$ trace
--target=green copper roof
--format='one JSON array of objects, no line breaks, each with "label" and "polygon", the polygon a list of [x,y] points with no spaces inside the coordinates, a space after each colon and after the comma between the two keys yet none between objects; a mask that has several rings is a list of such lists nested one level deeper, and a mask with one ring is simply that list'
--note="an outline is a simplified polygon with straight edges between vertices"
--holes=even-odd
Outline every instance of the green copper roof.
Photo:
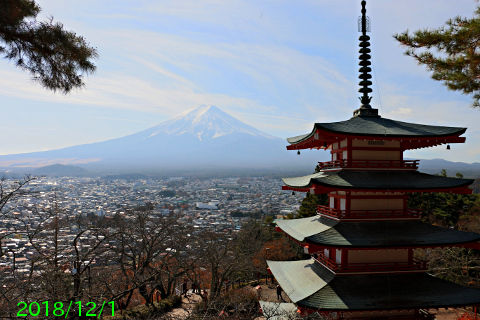
[{"label": "green copper roof", "polygon": [[284,291],[294,303],[295,302],[304,299],[316,292],[320,288],[324,287],[330,280],[334,278],[333,274],[318,263],[317,263],[312,259],[308,260],[292,261],[283,262],[281,261],[267,261],[268,266]]},{"label": "green copper roof", "polygon": [[315,185],[340,189],[373,189],[377,190],[381,189],[390,190],[417,190],[440,189],[445,189],[465,187],[473,183],[474,179],[462,179],[438,176],[414,171],[346,171],[328,172],[322,172],[306,176],[282,179],[287,186],[295,188],[309,188]]},{"label": "green copper roof", "polygon": [[372,222],[343,222],[339,223],[325,232],[321,232],[306,238],[306,242],[320,244],[336,246],[373,247],[422,246],[434,246],[451,245],[475,242],[480,240],[480,234],[469,232],[464,232],[446,228],[439,227],[417,221],[374,221]]},{"label": "green copper roof", "polygon": [[298,305],[314,309],[339,310],[383,310],[421,308],[435,308],[471,305],[480,303],[480,290],[466,287],[437,278],[425,273],[416,274],[378,275],[366,275],[338,276],[312,295],[302,300],[297,302]]},{"label": "green copper roof", "polygon": [[324,217],[317,216],[308,218],[284,220],[278,220],[277,225],[286,233],[297,241],[331,247],[398,247],[437,246],[461,244],[480,241],[480,234],[439,227],[417,221],[378,221],[356,222],[339,222]]},{"label": "green copper roof", "polygon": [[321,216],[314,216],[312,217],[297,219],[276,220],[276,224],[286,233],[293,238],[298,241],[303,242],[306,237],[312,236],[321,232],[324,232],[339,223],[335,220],[324,218],[319,217]]},{"label": "green copper roof", "polygon": [[338,311],[407,309],[418,308],[434,308],[472,305],[480,303],[480,290],[462,286],[442,280],[425,273],[378,275],[355,275],[335,276],[320,264],[311,259],[299,261],[278,262],[268,261],[269,266],[273,274],[286,293],[297,305],[313,309]]},{"label": "green copper roof", "polygon": [[357,116],[345,121],[328,123],[316,123],[311,133],[286,139],[291,144],[296,144],[314,135],[317,129],[328,132],[347,135],[357,135],[377,137],[403,137],[407,138],[424,137],[443,137],[463,134],[467,128],[455,127],[435,126],[403,122],[379,117],[367,117]]}]

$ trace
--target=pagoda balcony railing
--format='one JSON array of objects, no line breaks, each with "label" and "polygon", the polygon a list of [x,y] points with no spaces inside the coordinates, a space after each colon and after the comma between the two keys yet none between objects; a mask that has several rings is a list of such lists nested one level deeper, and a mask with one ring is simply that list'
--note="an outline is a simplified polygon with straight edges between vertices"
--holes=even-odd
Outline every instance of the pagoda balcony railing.
[{"label": "pagoda balcony railing", "polygon": [[418,164],[419,160],[362,160],[342,159],[344,160],[339,160],[324,162],[318,162],[320,169],[352,168],[358,168],[381,169],[418,169]]},{"label": "pagoda balcony railing", "polygon": [[410,262],[392,262],[370,263],[355,263],[339,264],[332,260],[328,258],[322,253],[317,253],[317,257],[314,259],[336,273],[368,272],[381,272],[404,271],[408,271],[415,270],[422,271],[427,269],[427,262],[419,259],[415,258]]},{"label": "pagoda balcony railing", "polygon": [[338,272],[373,272],[394,271],[417,270],[427,270],[427,262],[414,257],[412,262],[399,262],[377,263],[349,263],[343,266],[339,265]]},{"label": "pagoda balcony railing", "polygon": [[377,210],[348,210],[350,211],[336,209],[321,205],[317,205],[317,213],[328,216],[341,219],[342,218],[356,219],[359,218],[419,218],[421,214],[420,210],[411,209],[387,210],[383,209]]},{"label": "pagoda balcony railing", "polygon": [[317,253],[315,257],[314,255],[314,259],[321,264],[322,264],[331,270],[335,272],[337,272],[339,268],[339,265],[334,261],[328,258],[323,254],[321,253]]}]

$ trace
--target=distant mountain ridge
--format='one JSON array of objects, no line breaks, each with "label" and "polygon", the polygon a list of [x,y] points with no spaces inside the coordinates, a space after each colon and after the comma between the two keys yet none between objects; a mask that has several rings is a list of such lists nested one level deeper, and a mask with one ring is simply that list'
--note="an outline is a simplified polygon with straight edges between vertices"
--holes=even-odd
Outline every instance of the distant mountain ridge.
[{"label": "distant mountain ridge", "polygon": [[[452,162],[442,159],[422,159],[419,163],[419,171],[431,174],[439,174],[444,169],[446,170],[448,175],[454,177],[458,173],[463,174],[465,178],[472,178],[480,180],[480,163],[474,163],[470,164],[461,162]],[[88,171],[78,166],[74,166],[58,164],[57,164],[36,168],[31,173],[35,175],[71,176],[80,176],[89,175]],[[136,173],[126,173],[128,174],[112,175],[108,175],[103,178],[105,179],[126,179],[131,180],[148,178],[147,175]],[[4,171],[0,176],[10,177],[12,175]],[[21,176],[16,175],[19,179]],[[480,187],[476,186],[477,190]]]},{"label": "distant mountain ridge", "polygon": [[453,162],[442,159],[422,159],[419,163],[419,171],[420,171],[432,174],[440,173],[441,169],[446,169],[448,176],[455,176],[456,173],[460,173],[464,175],[465,178],[476,178],[480,177],[480,163],[472,163],[472,164],[461,162]]},{"label": "distant mountain ridge", "polygon": [[212,105],[201,105],[163,123],[131,135],[106,141],[75,146],[49,151],[0,156],[0,167],[8,170],[21,167],[30,167],[35,168],[57,163],[80,166],[88,170],[115,172],[148,172],[171,169],[187,169],[191,171],[207,169],[251,168],[258,169],[262,168],[271,169],[287,168],[296,169],[302,168],[313,171],[317,161],[328,161],[329,155],[323,152],[305,151],[299,158],[294,151],[286,151],[287,142],[283,139],[272,136],[238,120]]}]

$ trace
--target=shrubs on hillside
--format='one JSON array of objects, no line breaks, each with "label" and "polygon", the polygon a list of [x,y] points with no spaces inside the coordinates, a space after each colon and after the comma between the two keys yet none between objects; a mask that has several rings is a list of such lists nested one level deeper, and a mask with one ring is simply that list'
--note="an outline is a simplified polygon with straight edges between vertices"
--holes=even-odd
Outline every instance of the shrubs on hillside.
[{"label": "shrubs on hillside", "polygon": [[246,319],[254,319],[261,315],[258,304],[257,298],[252,290],[248,287],[246,288],[234,289],[223,293],[216,297],[214,300],[202,301],[196,305],[193,311],[192,319],[202,318],[200,319],[217,319],[220,317],[248,320]]}]

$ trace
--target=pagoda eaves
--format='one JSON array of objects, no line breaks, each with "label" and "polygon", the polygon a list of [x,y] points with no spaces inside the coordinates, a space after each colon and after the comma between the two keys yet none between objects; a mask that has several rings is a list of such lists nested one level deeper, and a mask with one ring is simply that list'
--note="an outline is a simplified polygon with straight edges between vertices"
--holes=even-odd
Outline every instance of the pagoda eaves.
[{"label": "pagoda eaves", "polygon": [[449,229],[435,226],[418,221],[376,221],[354,222],[337,221],[321,216],[316,216],[301,219],[277,220],[277,226],[290,237],[305,247],[311,246],[308,251],[314,252],[321,251],[324,247],[357,249],[364,248],[416,248],[462,246],[480,249],[480,234]]},{"label": "pagoda eaves", "polygon": [[357,140],[386,141],[399,141],[401,150],[405,150],[423,148],[444,144],[455,143],[465,143],[465,137],[460,137],[466,130],[466,128],[457,127],[435,126],[403,122],[380,117],[371,117],[357,116],[348,120],[339,122],[327,123],[316,123],[313,129],[310,133],[286,139],[291,144],[286,148],[289,150],[312,149],[325,149],[330,147],[333,143],[348,139]]},{"label": "pagoda eaves", "polygon": [[306,260],[282,262],[268,261],[268,265],[274,274],[284,290],[294,303],[301,307],[314,310],[349,311],[401,310],[407,307],[412,309],[421,308],[437,308],[461,306],[468,304],[475,304],[479,302],[478,290],[451,283],[424,273],[372,275],[370,274],[341,276],[343,275],[334,275],[326,268],[317,263],[314,259]]},{"label": "pagoda eaves", "polygon": [[292,178],[283,178],[285,185],[282,189],[315,193],[316,194],[326,193],[332,191],[357,191],[380,192],[402,191],[403,192],[448,192],[460,194],[471,194],[473,190],[467,187],[473,183],[474,179],[464,179],[445,177],[427,174],[416,171],[354,171],[342,170],[340,171],[323,171],[310,175]]}]

